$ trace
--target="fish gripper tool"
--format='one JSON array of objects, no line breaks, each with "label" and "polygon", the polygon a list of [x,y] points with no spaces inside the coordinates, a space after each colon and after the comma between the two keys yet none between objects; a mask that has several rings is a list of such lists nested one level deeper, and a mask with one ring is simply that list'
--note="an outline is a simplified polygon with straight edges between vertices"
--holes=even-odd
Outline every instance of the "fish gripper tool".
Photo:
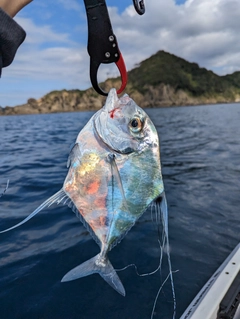
[{"label": "fish gripper tool", "polygon": [[93,88],[100,94],[106,96],[109,94],[101,89],[99,86],[97,78],[98,69],[101,64],[115,63],[120,73],[122,82],[120,89],[116,92],[119,94],[125,89],[127,82],[127,73],[125,63],[121,53],[118,46],[117,39],[113,31],[107,8],[105,0],[84,0],[85,7],[87,15],[88,27],[88,45],[87,47],[90,58],[90,78]]}]

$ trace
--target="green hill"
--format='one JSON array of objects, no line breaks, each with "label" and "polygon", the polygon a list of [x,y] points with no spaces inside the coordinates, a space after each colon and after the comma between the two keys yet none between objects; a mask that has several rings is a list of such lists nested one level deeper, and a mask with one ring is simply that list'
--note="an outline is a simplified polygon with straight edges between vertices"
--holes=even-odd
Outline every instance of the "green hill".
[{"label": "green hill", "polygon": [[[197,63],[191,63],[170,53],[163,51],[159,51],[154,55],[143,61],[136,67],[132,70],[128,72],[129,81],[125,91],[142,107],[152,107],[173,106],[222,103],[240,102],[240,72],[236,72],[230,75],[220,76],[204,68],[200,68]],[[31,114],[46,113],[63,112],[87,110],[97,110],[103,105],[105,98],[99,95],[91,88],[84,90],[70,90],[54,91],[47,94],[38,100],[30,98],[26,104],[13,107],[0,108],[0,115],[21,114]],[[111,78],[100,84],[106,91],[113,87],[119,88],[121,84],[120,78]]]},{"label": "green hill", "polygon": [[180,90],[186,91],[196,98],[203,95],[208,96],[213,96],[225,93],[233,93],[232,90],[239,92],[240,88],[240,72],[236,72],[232,75],[224,76],[219,76],[204,68],[200,68],[198,64],[189,62],[172,54],[162,51],[160,51],[144,61],[136,68],[129,72],[129,80],[132,84],[134,88],[140,91],[142,89],[146,91],[149,85],[155,87],[161,84],[169,85],[174,88],[175,91]]}]

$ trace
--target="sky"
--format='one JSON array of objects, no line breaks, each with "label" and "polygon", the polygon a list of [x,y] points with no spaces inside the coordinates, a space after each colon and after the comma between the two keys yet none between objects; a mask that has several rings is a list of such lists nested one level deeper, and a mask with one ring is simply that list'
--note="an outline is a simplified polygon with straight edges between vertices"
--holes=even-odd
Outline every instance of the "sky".
[{"label": "sky", "polygon": [[[240,70],[240,0],[145,0],[146,13],[141,16],[136,13],[132,4],[132,0],[106,0],[113,29],[128,70],[132,69],[142,61],[160,50],[164,50],[192,62],[198,63],[200,67],[204,67],[220,75],[228,74]],[[83,90],[91,87],[89,76],[89,57],[87,51],[87,22],[83,0],[34,0],[17,14],[14,19],[27,32],[27,37],[18,50],[13,63],[8,67],[3,69],[0,81],[0,107],[13,106],[26,103],[29,98],[37,99],[54,90],[71,89],[78,89]],[[119,76],[118,71],[114,64],[100,66],[98,77],[99,83],[109,77]]]}]

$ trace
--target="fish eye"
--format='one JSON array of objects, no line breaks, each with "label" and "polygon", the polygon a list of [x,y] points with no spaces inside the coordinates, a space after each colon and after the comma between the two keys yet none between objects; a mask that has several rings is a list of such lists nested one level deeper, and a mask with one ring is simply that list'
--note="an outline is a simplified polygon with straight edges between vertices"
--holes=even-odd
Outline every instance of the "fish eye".
[{"label": "fish eye", "polygon": [[135,133],[136,133],[142,130],[143,126],[143,123],[139,117],[136,117],[132,119],[131,120],[129,124],[130,130]]}]

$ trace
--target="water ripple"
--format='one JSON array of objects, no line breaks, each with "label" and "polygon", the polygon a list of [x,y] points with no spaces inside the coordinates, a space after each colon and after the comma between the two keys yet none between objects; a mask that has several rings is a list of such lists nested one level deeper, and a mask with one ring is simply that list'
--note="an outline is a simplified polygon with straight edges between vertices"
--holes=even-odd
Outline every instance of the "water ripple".
[{"label": "water ripple", "polygon": [[[156,109],[147,110],[158,130],[161,143],[161,156],[164,181],[169,207],[169,228],[173,268],[180,271],[174,275],[178,307],[177,316],[178,318],[197,292],[239,241],[240,173],[240,124],[239,104],[225,105]],[[119,273],[127,292],[126,298],[117,295],[96,275],[65,284],[60,284],[61,278],[67,271],[98,253],[98,248],[88,233],[68,207],[54,206],[39,214],[25,225],[9,233],[1,234],[0,259],[1,276],[0,281],[1,317],[5,319],[52,318],[86,319],[97,318],[130,318],[145,319],[150,317],[153,301],[159,286],[159,277],[137,277],[132,268]],[[66,165],[68,154],[79,132],[93,113],[72,113],[0,117],[0,193],[10,179],[9,189],[0,202],[0,229],[9,227],[24,218],[45,200],[61,188],[67,171]],[[142,272],[152,271],[158,262],[159,254],[156,223],[152,222],[150,212],[146,212],[121,243],[110,254],[110,258],[116,268],[120,268],[135,262]],[[171,287],[166,286],[156,309],[158,318],[170,318],[172,308],[171,301]]]}]

